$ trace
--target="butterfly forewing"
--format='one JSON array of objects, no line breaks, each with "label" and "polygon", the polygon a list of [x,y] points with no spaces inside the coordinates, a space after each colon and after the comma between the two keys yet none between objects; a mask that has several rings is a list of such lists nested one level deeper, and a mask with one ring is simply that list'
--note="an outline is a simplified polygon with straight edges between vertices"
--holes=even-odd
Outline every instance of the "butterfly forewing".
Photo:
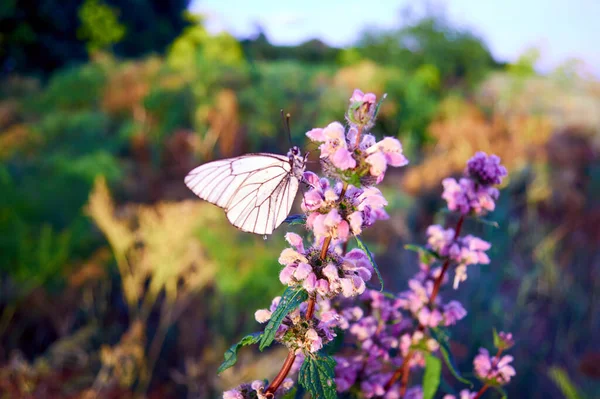
[{"label": "butterfly forewing", "polygon": [[242,230],[259,234],[269,234],[285,220],[290,210],[298,188],[298,177],[292,173],[292,165],[288,157],[282,155],[264,154],[250,154],[239,157],[211,162],[200,166],[191,171],[185,178],[186,185],[199,197],[221,207],[226,211],[228,220],[235,226]]}]

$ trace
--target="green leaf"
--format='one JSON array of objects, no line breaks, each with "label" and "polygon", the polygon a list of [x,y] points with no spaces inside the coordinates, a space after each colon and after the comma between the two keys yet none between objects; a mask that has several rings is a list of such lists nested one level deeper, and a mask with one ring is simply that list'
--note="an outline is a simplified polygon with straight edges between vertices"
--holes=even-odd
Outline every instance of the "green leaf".
[{"label": "green leaf", "polygon": [[422,385],[423,389],[423,399],[433,399],[438,389],[440,382],[442,364],[440,360],[436,357],[432,355],[428,354],[425,357],[425,371],[423,377],[423,381]]},{"label": "green leaf", "polygon": [[306,357],[300,369],[298,379],[299,384],[305,388],[310,394],[313,399],[337,399],[335,379],[335,368],[336,362],[332,357],[317,355],[313,357]]},{"label": "green leaf", "polygon": [[496,348],[500,348],[500,346],[504,346],[502,344],[502,342],[495,328],[493,328],[493,343]]},{"label": "green leaf", "polygon": [[387,97],[387,93],[384,93],[383,95],[376,105],[375,110],[373,115],[373,119],[375,119],[377,116],[380,109],[381,105],[386,98]]},{"label": "green leaf", "polygon": [[558,387],[566,399],[581,399],[582,395],[578,391],[566,372],[562,368],[558,367],[551,367],[548,373],[550,378]]},{"label": "green leaf", "polygon": [[499,226],[498,222],[490,220],[480,217],[474,217],[470,218],[472,219],[479,223],[490,226],[495,228],[499,228]]},{"label": "green leaf", "polygon": [[251,345],[257,343],[260,339],[263,333],[255,333],[244,336],[238,343],[233,345],[225,352],[224,356],[224,360],[216,372],[219,374],[231,367],[237,362],[237,353],[240,348],[244,346]]},{"label": "green leaf", "polygon": [[282,296],[278,306],[271,316],[271,318],[268,323],[260,340],[259,350],[262,350],[270,345],[274,339],[275,335],[285,316],[297,308],[300,304],[308,299],[308,295],[306,291],[302,289],[296,289],[289,287],[287,287]]},{"label": "green leaf", "polygon": [[425,247],[411,244],[408,244],[404,246],[405,249],[419,253],[419,258],[421,263],[430,264],[434,260],[440,257],[433,251]]},{"label": "green leaf", "polygon": [[302,214],[298,215],[290,215],[283,221],[291,225],[305,225],[306,223],[306,215]]},{"label": "green leaf", "polygon": [[433,329],[433,328],[429,330],[432,336],[440,345],[440,351],[446,365],[454,377],[459,381],[472,387],[473,385],[469,380],[463,377],[456,366],[448,343],[442,332],[438,328]]},{"label": "green leaf", "polygon": [[373,268],[377,275],[380,283],[380,287],[379,291],[383,293],[384,286],[383,279],[376,263],[371,252],[368,249],[364,243],[359,237],[360,236],[355,235],[356,240],[359,248],[365,252],[369,258],[370,261],[373,267]]}]

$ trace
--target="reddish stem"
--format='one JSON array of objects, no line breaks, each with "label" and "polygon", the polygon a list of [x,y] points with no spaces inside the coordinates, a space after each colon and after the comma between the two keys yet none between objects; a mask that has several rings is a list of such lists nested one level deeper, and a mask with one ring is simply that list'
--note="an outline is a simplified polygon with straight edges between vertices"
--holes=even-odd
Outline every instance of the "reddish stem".
[{"label": "reddish stem", "polygon": [[265,392],[265,397],[272,398],[279,387],[283,382],[290,370],[295,360],[296,356],[294,351],[290,350],[281,369]]},{"label": "reddish stem", "polygon": [[473,399],[479,399],[483,394],[489,387],[489,385],[485,384],[481,389],[476,395]]},{"label": "reddish stem", "polygon": [[331,236],[327,236],[329,237],[326,237],[323,243],[323,244],[320,255],[320,259],[323,260],[326,258],[327,253],[329,246],[330,243],[332,239]]},{"label": "reddish stem", "polygon": [[311,297],[308,299],[306,315],[305,316],[307,320],[310,320],[313,316],[315,308],[316,301],[315,297]]},{"label": "reddish stem", "polygon": [[[388,382],[384,386],[386,393],[398,379],[402,377],[400,389],[400,397],[402,398],[406,392],[410,371],[409,362],[412,356],[412,351],[409,351],[402,364],[394,373]],[[432,306],[438,294],[444,277],[450,265],[449,259],[446,259],[442,267],[441,273],[435,281],[433,289],[428,301],[430,307]],[[462,229],[465,217],[461,215],[458,221],[455,229],[454,240],[458,238]],[[420,323],[417,329],[419,331],[424,331],[426,327]]]},{"label": "reddish stem", "polygon": [[357,132],[355,143],[355,146],[357,149],[360,143],[360,138],[362,130],[362,127],[358,127]]}]

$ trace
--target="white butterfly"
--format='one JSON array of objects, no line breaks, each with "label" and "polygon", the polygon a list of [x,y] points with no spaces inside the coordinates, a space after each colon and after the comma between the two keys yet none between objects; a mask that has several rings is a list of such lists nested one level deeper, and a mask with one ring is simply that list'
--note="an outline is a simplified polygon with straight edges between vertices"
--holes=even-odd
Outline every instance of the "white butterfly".
[{"label": "white butterfly", "polygon": [[306,157],[301,156],[299,148],[294,145],[286,155],[263,153],[248,154],[237,157],[210,162],[193,169],[185,178],[185,184],[199,197],[224,209],[228,219],[233,225],[244,231],[263,235],[271,234],[288,216],[305,169]]}]

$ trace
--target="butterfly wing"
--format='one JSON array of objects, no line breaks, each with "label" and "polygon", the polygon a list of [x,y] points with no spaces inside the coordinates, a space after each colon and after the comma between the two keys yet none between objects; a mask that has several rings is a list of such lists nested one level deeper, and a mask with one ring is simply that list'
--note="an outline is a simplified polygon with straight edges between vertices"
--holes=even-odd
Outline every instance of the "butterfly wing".
[{"label": "butterfly wing", "polygon": [[258,234],[269,234],[285,220],[292,206],[299,184],[297,177],[292,174],[292,167],[288,157],[275,154],[259,153],[211,162],[200,166],[191,171],[185,178],[186,185],[198,196],[224,209],[230,222],[241,230]]}]

